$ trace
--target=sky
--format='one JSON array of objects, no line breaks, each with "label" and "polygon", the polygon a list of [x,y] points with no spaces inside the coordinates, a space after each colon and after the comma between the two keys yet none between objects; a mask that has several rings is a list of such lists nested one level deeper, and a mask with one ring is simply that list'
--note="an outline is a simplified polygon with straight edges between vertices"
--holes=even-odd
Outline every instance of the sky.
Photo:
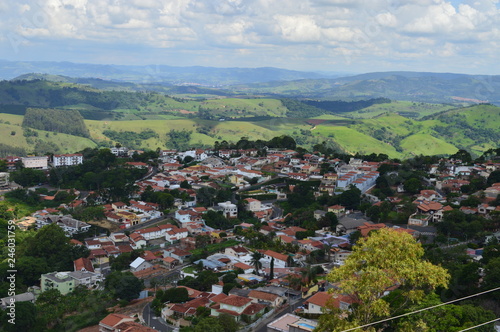
[{"label": "sky", "polygon": [[227,67],[275,67],[302,71],[347,72],[356,73],[399,70],[464,73],[473,74],[500,74],[500,7],[497,0],[238,0],[21,0],[0,2],[0,59],[31,61],[64,61],[101,64],[196,66]]}]

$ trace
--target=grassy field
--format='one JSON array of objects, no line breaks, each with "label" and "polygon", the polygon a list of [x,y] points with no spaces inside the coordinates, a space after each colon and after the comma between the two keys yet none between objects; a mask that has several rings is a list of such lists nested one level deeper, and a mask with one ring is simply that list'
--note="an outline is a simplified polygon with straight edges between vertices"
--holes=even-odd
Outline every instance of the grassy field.
[{"label": "grassy field", "polygon": [[456,153],[458,149],[453,145],[444,141],[444,140],[434,137],[428,134],[416,134],[408,137],[401,141],[400,145],[406,152],[404,157],[409,157],[422,154],[423,155],[432,155],[451,154]]},{"label": "grassy field", "polygon": [[358,153],[366,154],[375,153],[384,153],[392,157],[397,158],[402,157],[400,153],[396,151],[394,147],[386,143],[379,141],[374,138],[347,127],[318,125],[314,131],[314,134],[317,135],[331,138],[346,150],[346,152],[353,154]]},{"label": "grassy field", "polygon": [[[22,116],[12,115],[0,114],[0,119],[2,119],[4,123],[0,123],[0,130],[1,134],[0,142],[7,145],[24,149],[28,153],[34,152],[37,141],[44,142],[50,142],[56,145],[58,149],[57,153],[69,153],[82,150],[88,147],[96,147],[97,145],[89,139],[81,137],[60,133],[56,133],[40,130],[33,130],[39,135],[36,137],[25,137],[23,134],[23,129],[21,126]],[[12,124],[7,124],[4,122],[9,122]]]},{"label": "grassy field", "polygon": [[438,104],[404,101],[392,101],[391,103],[377,104],[371,106],[364,109],[353,112],[346,113],[346,116],[357,118],[370,118],[378,116],[384,113],[400,113],[411,117],[412,118],[419,118],[451,109],[457,106]]},{"label": "grassy field", "polygon": [[211,110],[222,116],[232,116],[241,117],[255,115],[285,116],[287,110],[278,99],[250,99],[228,98],[218,99],[208,100],[201,103],[200,107]]},{"label": "grassy field", "polygon": [[[458,110],[452,110],[432,116],[426,120],[401,116],[397,112],[404,108],[421,107],[428,107],[427,113],[445,109],[450,106],[407,102],[397,102],[377,105],[367,108],[368,112],[362,114],[368,118],[352,119],[334,115],[325,115],[309,119],[277,117],[267,118],[245,118],[253,112],[269,115],[269,110],[276,115],[283,111],[280,100],[270,99],[246,99],[225,98],[214,100],[206,100],[204,106],[222,110],[225,106],[242,113],[237,115],[245,119],[237,121],[221,121],[181,117],[171,112],[142,112],[135,109],[119,109],[121,121],[110,121],[84,120],[92,139],[63,134],[36,130],[37,137],[25,137],[21,126],[23,117],[19,115],[0,114],[0,143],[23,148],[29,153],[35,151],[35,146],[47,143],[55,144],[58,153],[68,153],[82,150],[87,147],[95,147],[99,141],[111,141],[102,133],[106,130],[140,132],[146,130],[153,130],[159,135],[140,142],[140,148],[147,149],[165,148],[167,143],[167,133],[172,130],[184,130],[191,131],[190,146],[213,146],[215,141],[237,142],[242,137],[247,137],[252,140],[268,140],[274,137],[286,134],[295,138],[299,144],[307,148],[323,141],[333,141],[348,153],[385,153],[392,157],[400,158],[418,154],[453,154],[459,147],[468,149],[479,156],[486,149],[498,147],[498,134],[500,126],[500,108],[490,105],[479,105]],[[189,103],[169,99],[178,104],[190,105]],[[384,109],[391,106],[391,111]],[[73,105],[77,108],[82,105]]]},{"label": "grassy field", "polygon": [[13,125],[21,126],[24,116],[20,115],[16,115],[10,114],[0,113],[0,119],[2,123],[6,123],[7,122]]}]

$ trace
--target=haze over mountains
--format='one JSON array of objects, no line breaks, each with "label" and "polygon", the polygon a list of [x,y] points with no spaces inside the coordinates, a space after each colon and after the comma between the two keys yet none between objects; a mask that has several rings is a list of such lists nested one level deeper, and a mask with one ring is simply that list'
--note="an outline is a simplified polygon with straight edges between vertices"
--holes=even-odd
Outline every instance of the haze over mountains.
[{"label": "haze over mountains", "polygon": [[[477,155],[498,145],[500,137],[500,104],[500,76],[420,72],[381,72],[346,76],[285,70],[276,68],[243,68],[123,66],[44,62],[16,62],[2,61],[0,65],[0,76],[9,79],[0,82],[0,129],[7,134],[0,139],[0,154],[57,153],[75,152],[87,147],[108,147],[118,143],[136,149],[204,147],[212,146],[218,141],[237,142],[243,135],[253,139],[270,139],[278,135],[290,135],[302,146],[308,148],[324,143],[333,148],[350,154],[363,153],[383,153],[396,158],[405,158],[418,154],[453,154],[459,149],[465,149]],[[41,118],[46,114],[60,114],[54,118],[74,120],[60,123],[49,120],[52,116]],[[172,132],[178,136],[177,130],[182,134],[182,144],[172,142]]]},{"label": "haze over mountains", "polygon": [[[295,71],[270,67],[256,68],[221,68],[196,66],[188,67],[178,67],[161,65],[137,66],[85,64],[66,62],[17,62],[1,60],[0,65],[0,79],[10,80],[18,77],[22,79],[42,78],[48,80],[59,81],[90,85],[100,89],[120,89],[142,91],[146,90],[167,92],[175,86],[192,86],[189,90],[193,93],[202,86],[222,89],[224,92],[209,91],[215,95],[246,94],[259,94],[303,98],[356,100],[382,97],[398,100],[447,103],[456,101],[485,102],[500,105],[500,76],[473,75],[450,73],[412,72],[403,71],[379,72],[351,75],[339,73],[322,73]],[[174,93],[185,92],[177,89]],[[46,76],[46,74],[66,77]],[[203,94],[208,91],[198,91]]]}]

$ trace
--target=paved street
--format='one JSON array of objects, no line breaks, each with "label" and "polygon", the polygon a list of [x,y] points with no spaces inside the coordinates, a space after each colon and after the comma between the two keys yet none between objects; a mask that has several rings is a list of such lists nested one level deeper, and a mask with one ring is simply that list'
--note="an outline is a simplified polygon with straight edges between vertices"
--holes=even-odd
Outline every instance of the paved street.
[{"label": "paved street", "polygon": [[304,303],[306,299],[300,299],[293,302],[292,302],[291,306],[289,306],[277,314],[271,316],[266,319],[258,325],[254,331],[259,332],[267,332],[267,324],[288,313],[293,313],[293,311]]},{"label": "paved street", "polygon": [[175,327],[167,324],[164,324],[164,321],[160,318],[155,316],[153,311],[150,306],[151,303],[149,303],[144,307],[143,314],[143,318],[146,324],[150,327],[162,332],[179,331]]}]

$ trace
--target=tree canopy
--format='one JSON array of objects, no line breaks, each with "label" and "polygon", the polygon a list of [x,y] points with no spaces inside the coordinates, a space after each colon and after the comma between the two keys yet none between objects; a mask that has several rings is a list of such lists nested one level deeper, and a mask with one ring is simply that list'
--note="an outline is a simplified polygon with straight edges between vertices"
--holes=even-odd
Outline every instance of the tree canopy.
[{"label": "tree canopy", "polygon": [[[369,237],[359,240],[352,253],[346,260],[344,265],[337,269],[332,270],[328,276],[330,282],[338,283],[338,288],[335,289],[334,294],[347,294],[356,304],[352,313],[346,312],[348,321],[360,324],[368,323],[376,319],[390,316],[392,311],[390,303],[384,299],[384,294],[393,287],[399,288],[403,306],[417,303],[423,299],[427,291],[442,287],[446,287],[450,278],[448,272],[443,268],[422,259],[425,250],[410,234],[389,228],[385,228],[370,233]],[[323,323],[327,322],[329,318],[324,318]]]}]

